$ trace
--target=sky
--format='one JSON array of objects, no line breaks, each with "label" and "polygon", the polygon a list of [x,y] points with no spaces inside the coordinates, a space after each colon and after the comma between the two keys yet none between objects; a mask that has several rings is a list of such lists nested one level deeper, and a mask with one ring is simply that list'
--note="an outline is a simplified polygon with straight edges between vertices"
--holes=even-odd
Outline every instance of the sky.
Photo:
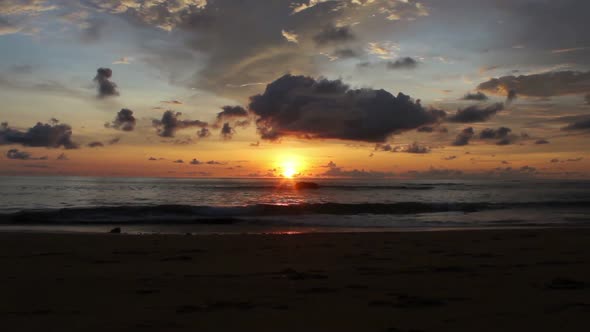
[{"label": "sky", "polygon": [[454,178],[589,178],[590,161],[590,69],[589,2],[584,0],[272,0],[1,0],[0,13],[0,175],[142,176],[167,177],[249,177]]}]

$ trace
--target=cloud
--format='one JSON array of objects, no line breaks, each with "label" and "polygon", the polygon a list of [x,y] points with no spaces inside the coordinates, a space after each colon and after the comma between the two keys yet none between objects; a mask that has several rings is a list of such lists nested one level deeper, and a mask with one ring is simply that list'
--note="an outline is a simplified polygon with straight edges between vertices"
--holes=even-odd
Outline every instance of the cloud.
[{"label": "cloud", "polygon": [[453,141],[452,145],[455,146],[463,146],[468,145],[470,140],[474,137],[475,133],[474,129],[472,127],[468,127],[468,128],[463,129],[457,136],[455,140]]},{"label": "cloud", "polygon": [[430,153],[431,149],[429,146],[422,145],[415,142],[410,144],[404,145],[392,146],[389,144],[377,144],[374,151],[382,151],[400,153],[423,154]]},{"label": "cloud", "polygon": [[506,101],[506,106],[510,106],[517,98],[517,94],[515,90],[509,90],[507,94]]},{"label": "cloud", "polygon": [[535,140],[535,144],[539,145],[550,144],[550,142],[548,140],[544,139],[540,139],[536,141]]},{"label": "cloud", "polygon": [[375,55],[382,59],[391,59],[396,55],[399,50],[399,46],[397,44],[390,42],[385,42],[381,43],[377,42],[369,42],[368,44],[367,51],[371,54]]},{"label": "cloud", "polygon": [[[369,29],[380,31],[385,26],[401,25],[427,15],[428,11],[422,3],[414,0],[403,1],[383,0],[340,0],[326,1],[274,0],[270,2],[257,0],[228,0],[202,1],[197,4],[187,0],[166,1],[158,0],[116,0],[94,1],[86,0],[91,8],[95,8],[102,16],[115,15],[130,22],[136,26],[161,29],[170,32],[162,43],[153,43],[154,39],[140,36],[144,57],[150,64],[167,73],[173,83],[212,92],[239,100],[259,91],[256,86],[243,86],[253,82],[267,82],[288,72],[310,75],[316,75],[322,63],[317,61],[318,50],[331,55],[336,47],[345,43],[360,48],[366,43],[356,37],[356,25],[362,33]],[[239,89],[227,89],[229,85],[242,87]],[[186,68],[196,68],[193,72]]]},{"label": "cloud", "polygon": [[150,161],[157,161],[158,159],[154,157],[151,157],[147,160]]},{"label": "cloud", "polygon": [[572,123],[562,128],[561,130],[568,131],[576,131],[589,130],[590,128],[590,119],[582,119],[580,120]]},{"label": "cloud", "polygon": [[53,123],[49,124],[38,123],[33,127],[24,132],[13,128],[10,128],[6,122],[0,124],[0,145],[19,144],[25,146],[55,148],[63,147],[67,149],[74,149],[78,147],[78,145],[72,141],[72,128],[66,124],[61,124],[55,121]]},{"label": "cloud", "polygon": [[316,80],[310,77],[286,75],[268,85],[264,93],[251,97],[249,109],[257,118],[256,122],[258,131],[263,139],[276,140],[286,136],[297,136],[312,139],[336,139],[373,142],[383,142],[393,134],[416,129],[422,126],[436,123],[446,114],[442,111],[425,109],[418,101],[413,101],[409,96],[399,93],[397,97],[384,90],[360,89],[351,89],[341,81],[324,79]]},{"label": "cloud", "polygon": [[320,176],[333,177],[356,178],[383,178],[392,177],[396,175],[392,172],[368,171],[355,169],[351,170],[345,170],[342,168],[337,166],[334,162],[330,162],[327,166],[328,170],[321,174],[319,174]]},{"label": "cloud", "polygon": [[225,106],[223,107],[222,108],[222,112],[217,113],[217,122],[219,122],[236,118],[248,117],[249,114],[247,110],[240,106]]},{"label": "cloud", "polygon": [[54,10],[58,8],[56,5],[52,5],[46,0],[3,0],[0,4],[0,15],[35,15],[42,12]]},{"label": "cloud", "polygon": [[181,105],[184,104],[180,101],[176,100],[170,100],[168,101],[161,101],[161,103],[168,104],[177,105]]},{"label": "cloud", "polygon": [[24,151],[20,151],[16,149],[12,149],[7,151],[6,156],[8,159],[19,160],[29,160],[32,158],[31,157],[30,153]]},{"label": "cloud", "polygon": [[112,64],[116,65],[120,65],[125,64],[125,65],[130,64],[135,59],[131,57],[121,57],[121,58],[113,62]]},{"label": "cloud", "polygon": [[62,161],[66,161],[70,159],[66,156],[66,154],[65,153],[61,153],[61,154],[57,156],[56,160]]},{"label": "cloud", "polygon": [[209,125],[205,122],[197,120],[180,120],[179,117],[183,114],[179,112],[167,111],[163,115],[161,120],[156,119],[152,120],[152,124],[157,130],[159,136],[164,137],[174,137],[177,130],[179,130],[194,127],[206,128]]},{"label": "cloud", "polygon": [[189,163],[192,165],[224,165],[224,163],[218,161],[212,160],[205,162],[201,162],[195,158]]},{"label": "cloud", "polygon": [[388,61],[386,64],[387,68],[392,70],[405,69],[414,69],[418,67],[419,62],[414,59],[410,57],[405,57],[394,61],[396,62]]},{"label": "cloud", "polygon": [[462,100],[479,101],[485,101],[489,99],[488,96],[483,93],[478,91],[479,92],[473,93],[469,93],[465,94]]},{"label": "cloud", "polygon": [[516,93],[520,95],[534,97],[545,97],[560,96],[574,94],[584,94],[590,92],[590,72],[570,71],[556,71],[530,75],[512,76],[506,76],[489,80],[478,85],[478,90],[484,91],[495,94],[505,95],[511,92]]},{"label": "cloud", "polygon": [[172,162],[174,163],[181,164],[185,162],[181,159],[179,159]]},{"label": "cloud", "polygon": [[483,129],[480,133],[480,139],[487,140],[498,139],[497,145],[507,145],[511,144],[519,138],[515,135],[511,134],[512,130],[506,127],[501,127],[497,129],[489,128]]},{"label": "cloud", "polygon": [[281,32],[283,37],[288,41],[288,42],[297,44],[299,43],[298,39],[298,35],[296,33],[283,30]]},{"label": "cloud", "polygon": [[17,26],[5,20],[1,17],[0,18],[0,36],[12,34],[20,32],[22,29],[22,27]]},{"label": "cloud", "polygon": [[343,43],[353,41],[355,37],[350,27],[348,26],[343,26],[327,25],[318,33],[312,38],[318,45],[335,44]]},{"label": "cloud", "polygon": [[112,76],[112,70],[108,68],[97,68],[97,74],[93,80],[97,83],[98,91],[98,97],[101,98],[111,97],[115,96],[119,96],[119,92],[118,92],[116,83],[112,82],[110,79]]},{"label": "cloud", "polygon": [[231,127],[229,123],[224,123],[223,127],[221,129],[221,136],[225,139],[231,139],[235,133],[235,130]]},{"label": "cloud", "polygon": [[150,0],[105,0],[103,1],[93,1],[88,4],[93,5],[102,11],[107,11],[116,14],[122,14],[138,22],[155,26],[163,30],[168,31],[172,30],[182,23],[183,19],[189,17],[193,14],[198,13],[207,6],[207,0],[190,0],[172,1]]},{"label": "cloud", "polygon": [[94,141],[87,144],[87,146],[91,148],[105,147],[104,146],[104,144],[102,142],[96,141]]},{"label": "cloud", "polygon": [[497,129],[487,128],[485,129],[480,132],[480,138],[483,139],[501,139],[506,137],[513,131],[509,128],[505,127],[501,127]]},{"label": "cloud", "polygon": [[201,129],[197,131],[197,136],[200,138],[205,138],[210,136],[210,130],[207,128],[201,128]]},{"label": "cloud", "polygon": [[136,119],[133,115],[133,111],[126,109],[121,109],[117,114],[114,121],[111,123],[105,123],[105,128],[113,128],[118,130],[127,131],[133,131],[135,127],[136,123]]},{"label": "cloud", "polygon": [[430,152],[431,148],[427,146],[421,145],[415,142],[411,144],[401,148],[397,151],[395,152],[402,152],[416,154],[425,154]]},{"label": "cloud", "polygon": [[361,54],[357,51],[353,49],[348,48],[344,48],[342,49],[336,49],[331,55],[335,60],[338,59],[345,59],[359,57]]},{"label": "cloud", "polygon": [[467,123],[482,122],[487,120],[493,116],[500,111],[504,110],[504,103],[496,103],[487,107],[483,107],[478,105],[473,105],[463,109],[459,109],[455,114],[448,117],[448,121],[452,122],[461,123]]}]

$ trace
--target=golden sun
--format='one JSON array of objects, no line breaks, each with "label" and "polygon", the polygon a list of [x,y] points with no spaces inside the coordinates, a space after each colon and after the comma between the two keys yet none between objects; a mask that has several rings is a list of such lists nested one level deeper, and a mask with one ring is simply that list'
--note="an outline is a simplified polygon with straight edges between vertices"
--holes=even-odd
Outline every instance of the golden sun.
[{"label": "golden sun", "polygon": [[280,173],[283,177],[291,179],[295,177],[302,172],[302,165],[301,161],[297,158],[289,157],[291,158],[286,158],[282,160],[279,164]]}]

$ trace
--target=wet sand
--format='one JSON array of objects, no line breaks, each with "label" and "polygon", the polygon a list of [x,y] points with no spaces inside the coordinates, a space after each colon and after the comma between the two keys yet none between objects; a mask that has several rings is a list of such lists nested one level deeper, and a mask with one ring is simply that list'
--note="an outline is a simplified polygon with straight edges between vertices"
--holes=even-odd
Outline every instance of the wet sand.
[{"label": "wet sand", "polygon": [[549,229],[545,230],[506,230],[400,233],[273,235],[174,236],[166,235],[0,233],[0,327],[6,331],[405,331],[586,331],[590,325],[590,229]]}]

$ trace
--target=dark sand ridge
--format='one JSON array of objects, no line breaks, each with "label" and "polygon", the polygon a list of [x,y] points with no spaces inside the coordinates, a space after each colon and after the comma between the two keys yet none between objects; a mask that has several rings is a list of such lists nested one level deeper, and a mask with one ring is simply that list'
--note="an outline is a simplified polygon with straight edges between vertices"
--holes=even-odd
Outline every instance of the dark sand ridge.
[{"label": "dark sand ridge", "polygon": [[590,229],[549,229],[545,230],[508,230],[402,233],[188,236],[148,235],[144,236],[110,235],[0,233],[0,295],[0,324],[3,331],[457,331],[586,331],[590,325]]}]

